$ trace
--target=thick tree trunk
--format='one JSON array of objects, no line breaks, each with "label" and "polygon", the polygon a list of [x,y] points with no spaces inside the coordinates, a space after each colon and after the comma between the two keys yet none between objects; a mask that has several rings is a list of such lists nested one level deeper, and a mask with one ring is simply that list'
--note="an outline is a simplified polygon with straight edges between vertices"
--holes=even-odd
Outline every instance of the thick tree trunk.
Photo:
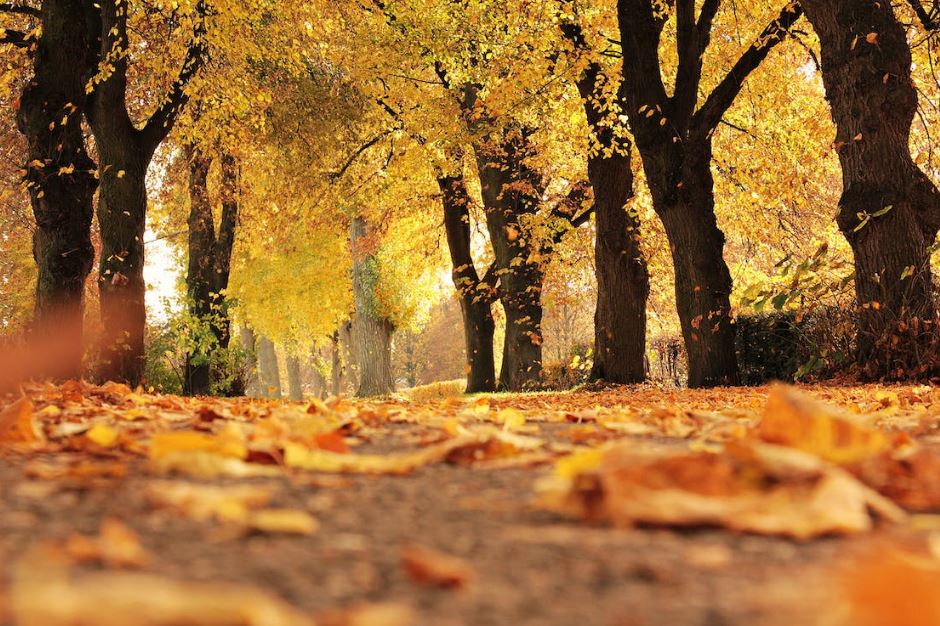
[{"label": "thick tree trunk", "polygon": [[857,358],[864,374],[871,378],[900,378],[926,375],[930,365],[923,357],[936,316],[928,248],[934,243],[940,222],[940,197],[935,186],[912,161],[908,140],[917,105],[917,95],[911,79],[912,57],[904,28],[898,21],[889,2],[870,0],[805,0],[801,3],[820,40],[823,80],[837,130],[836,144],[843,173],[843,189],[837,222],[853,251],[859,321]]},{"label": "thick tree trunk", "polygon": [[299,358],[289,354],[286,358],[286,367],[288,378],[288,391],[290,400],[299,402],[303,400],[303,392],[301,370],[301,364]]},{"label": "thick tree trunk", "polygon": [[94,194],[97,187],[94,163],[87,154],[81,120],[86,75],[94,63],[94,39],[87,29],[81,2],[74,0],[43,1],[41,8],[42,33],[34,52],[33,77],[22,91],[16,121],[28,144],[27,183],[36,224],[33,240],[33,253],[38,270],[34,316],[35,331],[42,333],[53,332],[70,346],[65,362],[54,364],[49,373],[57,377],[79,377],[82,373],[84,286],[93,264],[94,252],[90,237]]},{"label": "thick tree trunk", "polygon": [[[104,331],[101,355],[101,376],[135,385],[141,382],[144,365],[144,336],[146,321],[144,267],[144,238],[147,204],[146,175],[154,153],[170,131],[188,98],[185,87],[204,62],[206,55],[204,22],[198,20],[179,74],[171,89],[151,117],[139,128],[131,118],[127,104],[129,50],[128,25],[128,3],[117,0],[103,0],[93,3],[83,3],[90,24],[94,25],[99,43],[98,61],[109,69],[93,86],[86,113],[98,150],[100,183],[97,215],[102,239],[99,279],[101,314]],[[195,8],[204,15],[206,5],[200,1]]]},{"label": "thick tree trunk", "polygon": [[648,157],[649,163],[664,162],[669,165],[665,174],[648,165],[647,174],[655,208],[664,226],[671,249],[675,274],[676,303],[688,359],[688,383],[690,387],[708,387],[738,384],[738,369],[734,345],[735,329],[730,302],[732,279],[723,255],[725,238],[718,226],[714,211],[713,182],[710,166],[711,156],[710,139],[702,142],[692,142],[680,149],[670,149],[663,155]]},{"label": "thick tree trunk", "polygon": [[356,216],[351,222],[350,241],[353,260],[352,279],[356,315],[353,322],[352,336],[359,369],[359,384],[356,396],[365,397],[385,395],[393,392],[395,388],[391,364],[391,342],[394,326],[378,312],[375,287],[379,278],[375,250],[376,244],[366,220]]},{"label": "thick tree trunk", "polygon": [[462,175],[452,176],[439,176],[438,183],[442,194],[444,215],[444,223],[451,260],[453,281],[458,293],[463,323],[467,364],[467,380],[466,393],[493,392],[496,386],[493,344],[495,327],[491,309],[493,288],[481,281],[476,271],[471,251],[470,222],[469,208],[470,198]]},{"label": "thick tree trunk", "polygon": [[[213,159],[197,147],[189,146],[187,152],[190,168],[189,192],[190,200],[190,212],[188,220],[188,269],[186,281],[191,316],[206,322],[214,336],[215,344],[208,347],[208,352],[187,355],[184,393],[191,395],[205,395],[209,393],[213,377],[212,366],[216,350],[227,350],[230,339],[230,325],[225,294],[228,284],[237,217],[237,165],[231,156],[225,155],[220,159],[222,179],[222,214],[217,236],[207,179]],[[223,395],[232,395],[233,389],[223,390]]]},{"label": "thick tree trunk", "polygon": [[257,342],[258,350],[258,356],[260,369],[261,395],[265,397],[279,399],[282,397],[282,393],[279,364],[276,349],[272,341],[266,337],[262,336]]},{"label": "thick tree trunk", "polygon": [[[640,224],[638,218],[627,210],[627,204],[633,195],[632,146],[628,141],[617,138],[605,117],[607,113],[600,105],[598,90],[602,79],[601,68],[592,62],[577,82],[588,124],[598,145],[588,158],[588,175],[593,190],[596,227],[595,254],[595,269],[597,284],[594,357],[591,378],[617,384],[637,383],[645,380],[646,310],[650,286],[647,265],[640,246]],[[579,28],[565,30],[576,43],[583,41]]]},{"label": "thick tree trunk", "polygon": [[621,384],[637,383],[646,380],[646,310],[649,291],[649,277],[646,263],[639,245],[639,223],[635,216],[627,211],[626,204],[633,194],[629,155],[619,155],[589,159],[588,170],[595,197],[596,238],[595,245],[595,268],[597,283],[597,304],[595,314],[595,343],[592,379]]},{"label": "thick tree trunk", "polygon": [[525,217],[538,211],[542,186],[539,175],[524,162],[532,149],[523,132],[516,129],[505,131],[501,141],[474,145],[487,224],[500,282],[500,299],[505,313],[506,325],[499,389],[517,391],[537,387],[541,380],[542,352],[542,312],[541,294],[545,272],[539,261],[539,245],[522,225]]},{"label": "thick tree trunk", "polygon": [[258,372],[258,359],[255,334],[251,328],[243,324],[240,328],[240,340],[241,346],[245,353],[248,369],[246,373],[245,388],[245,394],[250,397],[262,397]]},{"label": "thick tree trunk", "polygon": [[144,241],[147,200],[145,180],[149,158],[142,159],[135,142],[117,146],[98,141],[102,164],[107,164],[110,168],[102,172],[97,214],[101,232],[101,249],[99,271],[100,306],[103,329],[100,376],[105,379],[125,382],[133,386],[141,383],[144,366],[144,336],[146,321],[144,267]]}]

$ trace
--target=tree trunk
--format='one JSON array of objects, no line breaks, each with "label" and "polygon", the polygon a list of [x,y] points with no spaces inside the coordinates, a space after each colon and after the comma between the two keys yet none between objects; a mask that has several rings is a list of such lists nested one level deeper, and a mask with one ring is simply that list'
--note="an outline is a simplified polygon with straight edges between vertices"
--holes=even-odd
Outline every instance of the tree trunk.
[{"label": "tree trunk", "polygon": [[843,188],[837,221],[854,254],[857,303],[859,307],[858,362],[868,378],[899,378],[923,376],[933,364],[924,358],[935,317],[929,251],[940,225],[940,198],[934,185],[912,160],[908,141],[917,105],[917,95],[911,79],[912,56],[905,31],[897,19],[890,3],[870,0],[804,0],[802,5],[820,40],[823,82],[837,129],[836,145],[843,173]]},{"label": "tree trunk", "polygon": [[441,191],[446,235],[453,268],[452,273],[453,281],[458,293],[463,323],[467,364],[467,380],[466,393],[493,392],[496,385],[493,347],[495,324],[492,315],[493,288],[481,281],[476,271],[471,251],[470,220],[469,210],[470,198],[462,175],[450,176],[438,176],[438,183]]},{"label": "tree trunk", "polygon": [[542,348],[542,311],[541,294],[545,271],[539,262],[539,246],[523,226],[524,217],[538,212],[542,185],[539,175],[524,162],[533,149],[522,130],[505,130],[501,140],[474,145],[487,224],[500,282],[500,298],[505,314],[506,326],[499,388],[508,391],[519,391],[536,387],[541,382]]},{"label": "tree trunk", "polygon": [[[640,247],[640,224],[638,218],[627,210],[627,204],[634,194],[630,143],[617,137],[605,117],[607,113],[600,105],[598,89],[603,78],[598,63],[591,63],[577,82],[588,124],[597,144],[588,159],[588,175],[593,190],[596,227],[595,252],[595,269],[597,284],[594,357],[591,378],[617,384],[639,383],[645,380],[646,310],[650,286],[647,265]],[[583,40],[579,27],[572,26],[575,30],[566,30],[577,44]]]},{"label": "tree trunk", "polygon": [[102,173],[97,213],[101,232],[101,249],[99,271],[100,304],[103,330],[100,374],[104,379],[125,382],[133,386],[141,382],[144,364],[144,338],[146,321],[144,269],[144,241],[147,200],[145,180],[149,158],[141,159],[135,143],[116,145],[98,141],[101,162],[110,168]]},{"label": "tree trunk", "polygon": [[[98,62],[107,66],[107,72],[93,83],[86,114],[94,136],[99,155],[100,188],[97,213],[102,240],[99,271],[100,304],[103,329],[100,373],[104,378],[136,385],[141,382],[144,368],[144,337],[146,321],[144,266],[144,238],[147,204],[146,175],[154,153],[173,127],[188,98],[185,87],[206,59],[205,23],[198,19],[180,72],[171,89],[151,117],[138,127],[131,118],[127,103],[129,50],[128,25],[128,3],[117,0],[102,0],[94,3],[85,3],[89,23],[94,25],[99,43]],[[196,8],[201,19],[206,10],[204,2],[198,2]]]},{"label": "tree trunk", "polygon": [[598,289],[595,316],[595,335],[594,362],[591,374],[592,379],[619,384],[639,383],[645,380],[646,328],[646,309],[650,286],[647,266],[639,244],[639,223],[637,218],[627,211],[626,204],[633,195],[632,178],[629,155],[616,154],[605,158],[598,157],[589,159],[588,170],[594,193],[596,229],[595,252],[595,269]]},{"label": "tree trunk", "polygon": [[[213,275],[212,266],[212,251],[215,241],[212,207],[208,187],[208,176],[212,161],[211,157],[191,144],[186,148],[190,171],[189,186],[190,210],[188,220],[188,270],[186,278],[190,315],[199,320],[209,323]],[[210,354],[199,352],[187,354],[183,390],[186,395],[208,395],[210,390]]]},{"label": "tree trunk", "polygon": [[354,319],[352,336],[359,369],[359,384],[356,396],[363,397],[380,396],[392,393],[395,388],[391,364],[391,341],[394,325],[378,313],[376,287],[379,277],[376,256],[376,242],[365,219],[356,216],[351,222],[350,239],[353,260],[352,279],[356,315]]},{"label": "tree trunk", "polygon": [[339,332],[333,333],[331,344],[331,392],[334,397],[339,396],[342,391],[343,369],[343,363],[341,350],[339,340]]},{"label": "tree trunk", "polygon": [[66,356],[49,373],[58,377],[80,377],[82,373],[84,292],[85,282],[93,264],[94,254],[90,233],[93,211],[93,198],[97,185],[94,162],[88,157],[81,121],[86,74],[94,65],[94,36],[88,32],[81,1],[58,0],[41,3],[42,33],[34,52],[33,76],[22,92],[17,113],[17,124],[28,143],[27,184],[36,225],[33,240],[33,253],[38,269],[34,315],[35,331],[43,333],[53,332],[70,346]]},{"label": "tree trunk", "polygon": [[[688,359],[688,383],[690,387],[708,387],[738,384],[738,369],[734,345],[735,329],[730,302],[732,279],[723,257],[725,238],[718,226],[714,211],[713,182],[710,166],[711,156],[711,141],[707,139],[701,142],[692,142],[680,149],[668,149],[661,162],[667,163],[667,173],[656,172],[657,167],[647,167],[647,175],[655,208],[664,226],[671,249],[675,274],[676,303]],[[656,162],[657,157],[650,157],[649,162]]]},{"label": "tree trunk", "polygon": [[289,400],[298,402],[303,400],[303,393],[301,371],[301,364],[299,358],[289,354],[286,358],[286,366],[288,378],[288,384]]},{"label": "tree trunk", "polygon": [[251,328],[246,325],[242,325],[240,329],[240,340],[242,348],[245,352],[248,369],[246,373],[245,388],[246,395],[250,397],[260,397],[262,396],[258,374],[258,365],[259,361],[257,351],[255,334]]},{"label": "tree trunk", "polygon": [[272,341],[266,337],[262,336],[258,341],[258,352],[260,371],[261,392],[263,397],[280,399],[282,395],[279,364],[276,349]]},{"label": "tree trunk", "polygon": [[[228,284],[237,217],[237,164],[231,156],[223,155],[221,159],[222,188],[221,192],[222,214],[217,236],[207,181],[213,158],[193,145],[187,147],[190,170],[189,190],[190,200],[190,212],[188,222],[188,269],[186,281],[191,315],[206,324],[214,337],[214,343],[205,347],[207,351],[187,355],[184,393],[191,395],[204,395],[209,394],[213,377],[212,368],[216,351],[227,349],[230,341],[230,325],[225,294]],[[234,389],[221,390],[222,395],[231,395]]]}]

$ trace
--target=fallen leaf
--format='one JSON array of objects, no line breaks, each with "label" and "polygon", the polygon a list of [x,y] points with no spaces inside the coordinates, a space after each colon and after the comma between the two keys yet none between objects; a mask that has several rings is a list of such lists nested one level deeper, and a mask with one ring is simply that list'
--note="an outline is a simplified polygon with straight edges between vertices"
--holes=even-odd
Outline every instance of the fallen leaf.
[{"label": "fallen leaf", "polygon": [[865,532],[873,527],[872,514],[891,521],[902,521],[904,512],[844,471],[821,461],[816,457],[793,449],[757,443],[730,447],[723,454],[669,449],[638,449],[630,443],[608,447],[600,456],[563,463],[562,472],[541,484],[543,506],[571,516],[623,526],[646,524],[683,527],[714,526],[740,531],[806,539],[823,535]]},{"label": "fallen leaf", "polygon": [[34,419],[34,406],[31,400],[25,396],[0,410],[0,444],[12,443],[16,444],[20,443],[31,444],[44,443],[46,439],[41,429]]},{"label": "fallen leaf", "polygon": [[250,512],[245,521],[245,526],[254,531],[273,534],[313,535],[319,528],[319,523],[307,512],[297,509],[277,509],[273,508]]},{"label": "fallen leaf", "polygon": [[318,626],[409,626],[416,623],[414,612],[409,606],[397,603],[378,603],[356,606],[344,611],[331,611],[319,614],[316,621]]},{"label": "fallen leaf", "polygon": [[85,432],[85,437],[94,443],[105,448],[110,448],[115,446],[118,441],[118,432],[112,427],[102,424],[97,424]]},{"label": "fallen leaf", "polygon": [[402,567],[411,580],[419,584],[450,589],[462,587],[469,583],[475,576],[473,568],[465,560],[422,546],[410,545],[402,548],[400,556]]},{"label": "fallen leaf", "polygon": [[144,573],[114,572],[86,573],[70,577],[66,571],[29,563],[19,567],[11,591],[12,612],[18,626],[192,626],[314,626],[313,619],[279,599],[256,588],[242,585],[183,581]]},{"label": "fallen leaf", "polygon": [[237,458],[230,457],[203,451],[165,453],[150,462],[151,469],[157,474],[177,474],[206,479],[225,477],[245,478],[250,477],[267,477],[283,475],[283,470],[277,466],[249,463]]},{"label": "fallen leaf", "polygon": [[818,401],[792,387],[778,384],[770,388],[764,415],[757,429],[757,435],[761,440],[802,450],[834,463],[847,463],[878,454],[890,446],[889,437],[883,432],[865,425],[861,419],[846,412]]},{"label": "fallen leaf", "polygon": [[122,567],[135,568],[144,566],[150,559],[149,553],[142,545],[136,533],[116,518],[106,518],[102,523],[98,537],[90,537],[75,533],[68,537],[64,544],[65,553],[74,561],[98,563],[110,567]]}]

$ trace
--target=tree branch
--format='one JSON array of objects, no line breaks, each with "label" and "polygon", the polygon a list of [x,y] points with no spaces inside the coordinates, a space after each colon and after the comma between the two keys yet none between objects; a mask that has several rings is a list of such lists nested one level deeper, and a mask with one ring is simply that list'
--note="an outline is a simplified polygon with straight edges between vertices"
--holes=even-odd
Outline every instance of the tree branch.
[{"label": "tree branch", "polygon": [[935,18],[931,16],[923,6],[919,0],[906,0],[926,30],[933,31],[940,29],[940,25]]},{"label": "tree branch", "polygon": [[12,2],[0,2],[0,12],[5,13],[23,15],[39,19],[41,15],[40,9],[26,5],[16,4]]},{"label": "tree branch", "polygon": [[331,181],[335,181],[342,177],[359,157],[369,149],[377,144],[383,139],[391,134],[392,130],[390,129],[370,139],[358,148],[344,163],[338,170],[328,174],[328,177]]},{"label": "tree branch", "polygon": [[794,2],[790,2],[782,10],[779,16],[764,29],[755,43],[748,48],[729,72],[709,96],[698,112],[693,116],[692,125],[693,131],[705,135],[712,132],[717,126],[724,114],[733,103],[749,74],[757,68],[773,47],[783,40],[791,27],[803,14],[802,6]]},{"label": "tree branch", "polygon": [[166,138],[189,99],[186,89],[192,79],[206,63],[209,52],[206,37],[206,17],[208,10],[205,0],[200,0],[195,7],[196,22],[187,52],[176,81],[163,103],[154,113],[141,131],[141,138],[146,148],[152,152]]},{"label": "tree branch", "polygon": [[0,44],[8,44],[18,48],[29,49],[36,40],[31,36],[18,31],[4,29],[0,29]]}]

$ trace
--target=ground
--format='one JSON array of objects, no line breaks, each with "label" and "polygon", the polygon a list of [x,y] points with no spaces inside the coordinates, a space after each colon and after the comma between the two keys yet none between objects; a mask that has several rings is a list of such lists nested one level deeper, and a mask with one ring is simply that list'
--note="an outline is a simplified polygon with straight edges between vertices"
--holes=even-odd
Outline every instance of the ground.
[{"label": "ground", "polygon": [[[574,624],[581,626],[875,624],[889,613],[893,624],[932,624],[936,600],[908,596],[914,579],[937,583],[933,552],[935,524],[930,480],[908,471],[902,488],[858,464],[932,449],[933,418],[940,419],[940,391],[929,387],[829,387],[690,391],[644,387],[594,392],[363,402],[344,400],[298,404],[153,396],[120,387],[69,383],[25,388],[23,398],[0,413],[0,624],[324,624],[397,625]],[[767,394],[796,402],[798,417],[836,433],[788,443],[826,461],[823,469],[867,491],[849,472],[909,509],[907,514],[873,503],[831,527],[819,511],[800,509],[796,498],[813,498],[804,480],[796,491],[775,492],[790,479],[779,474],[755,483],[698,487],[644,465],[644,492],[631,482],[628,500],[613,506],[617,488],[605,478],[603,496],[579,493],[588,477],[605,476],[606,466],[579,460],[559,496],[564,463],[601,449],[610,459],[639,452],[677,461],[697,481],[710,471],[698,461],[736,455],[735,441],[770,448]],[[691,492],[717,502],[776,494],[727,520],[685,497]],[[897,554],[906,587],[893,590],[873,573],[891,578]],[[649,504],[666,492],[684,494],[663,513]],[[909,619],[899,615],[892,593],[918,606]],[[825,494],[826,508],[853,507],[842,495]],[[871,585],[879,589],[869,607],[856,597]]]}]

